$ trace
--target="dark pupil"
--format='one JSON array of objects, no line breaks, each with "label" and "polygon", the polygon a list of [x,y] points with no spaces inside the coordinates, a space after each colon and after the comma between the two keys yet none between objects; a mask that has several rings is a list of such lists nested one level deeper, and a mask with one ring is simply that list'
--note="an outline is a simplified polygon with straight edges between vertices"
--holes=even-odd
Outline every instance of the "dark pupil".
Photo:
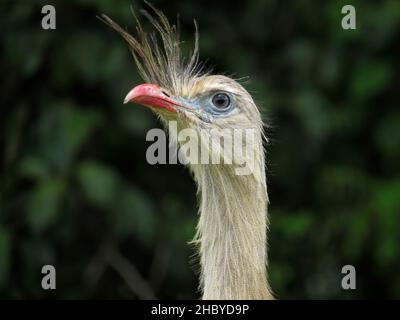
[{"label": "dark pupil", "polygon": [[216,94],[213,98],[213,102],[216,107],[220,108],[224,108],[228,106],[230,102],[230,100],[228,96],[226,94],[220,93],[221,94]]}]

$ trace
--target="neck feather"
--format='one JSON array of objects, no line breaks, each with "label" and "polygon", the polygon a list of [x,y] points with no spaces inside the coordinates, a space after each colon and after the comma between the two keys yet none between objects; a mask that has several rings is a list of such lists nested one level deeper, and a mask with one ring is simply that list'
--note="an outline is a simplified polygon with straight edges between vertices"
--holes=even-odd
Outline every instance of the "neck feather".
[{"label": "neck feather", "polygon": [[268,198],[265,180],[264,155],[260,155],[256,168],[251,175],[244,176],[236,175],[231,167],[222,165],[210,165],[193,168],[195,178],[197,182],[200,196],[200,217],[194,242],[199,246],[201,269],[201,288],[203,292],[203,299],[273,299],[267,280],[267,240],[266,233],[268,224],[267,215]]}]

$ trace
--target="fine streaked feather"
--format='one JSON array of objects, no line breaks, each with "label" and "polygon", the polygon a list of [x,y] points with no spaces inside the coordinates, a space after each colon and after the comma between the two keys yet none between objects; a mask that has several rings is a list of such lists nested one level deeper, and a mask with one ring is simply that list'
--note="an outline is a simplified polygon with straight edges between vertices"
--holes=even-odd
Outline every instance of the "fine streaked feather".
[{"label": "fine streaked feather", "polygon": [[[149,33],[145,32],[139,20],[135,14],[137,35],[136,38],[105,14],[101,15],[100,19],[122,35],[129,45],[132,54],[140,74],[145,82],[157,84],[169,91],[173,95],[179,94],[183,88],[188,89],[194,84],[194,80],[202,75],[203,73],[199,63],[199,40],[197,22],[194,19],[195,33],[194,50],[188,58],[184,57],[181,52],[181,43],[179,35],[179,24],[171,24],[163,13],[147,2],[146,3],[153,11],[155,17],[145,10],[139,10],[145,16],[158,32],[158,36],[154,33]],[[158,43],[161,39],[161,45]]]}]

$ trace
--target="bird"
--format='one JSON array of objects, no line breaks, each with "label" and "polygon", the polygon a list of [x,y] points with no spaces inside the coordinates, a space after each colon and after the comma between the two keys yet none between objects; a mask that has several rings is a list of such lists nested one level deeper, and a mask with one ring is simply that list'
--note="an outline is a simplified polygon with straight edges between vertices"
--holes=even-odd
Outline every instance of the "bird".
[{"label": "bird", "polygon": [[[206,154],[226,161],[217,163],[191,163],[187,164],[197,186],[198,208],[198,221],[194,238],[192,242],[198,255],[200,268],[199,281],[199,291],[203,300],[270,300],[275,299],[268,280],[268,256],[267,234],[269,226],[268,211],[269,202],[266,182],[265,151],[268,140],[265,133],[265,125],[260,111],[251,95],[239,80],[207,70],[199,60],[199,35],[197,23],[194,19],[195,31],[194,48],[188,56],[183,54],[179,31],[179,21],[175,24],[170,22],[164,13],[147,2],[150,9],[139,10],[148,20],[154,29],[151,33],[145,31],[136,15],[136,36],[130,33],[105,14],[98,17],[119,33],[126,40],[140,75],[144,83],[135,86],[125,97],[124,103],[135,103],[149,108],[157,116],[167,129],[167,124],[171,121],[176,121],[178,130],[190,129],[197,133],[197,142],[202,145]],[[224,159],[224,144],[218,139],[219,131],[225,129],[232,130],[252,130],[254,134],[239,145],[239,150],[233,150],[234,156],[229,159]],[[237,168],[244,160],[253,164],[251,172],[247,174],[238,174]],[[170,137],[178,146],[182,144],[178,139],[176,132],[169,132]],[[243,155],[235,158],[237,152]],[[247,149],[251,152],[238,152]]]}]

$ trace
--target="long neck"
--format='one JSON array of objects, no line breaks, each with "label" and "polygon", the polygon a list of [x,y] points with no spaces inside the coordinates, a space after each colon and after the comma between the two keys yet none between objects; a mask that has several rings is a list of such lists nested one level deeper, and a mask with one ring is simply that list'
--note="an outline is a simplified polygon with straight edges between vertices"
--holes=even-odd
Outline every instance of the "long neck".
[{"label": "long neck", "polygon": [[203,293],[203,299],[273,299],[267,280],[266,268],[267,264],[267,208],[268,200],[265,180],[264,157],[262,156],[255,171],[251,175],[245,176],[236,175],[231,168],[223,165],[208,165],[200,167],[193,171],[197,182],[201,199],[200,204],[200,215],[195,242],[199,245],[201,268],[201,285]]}]

